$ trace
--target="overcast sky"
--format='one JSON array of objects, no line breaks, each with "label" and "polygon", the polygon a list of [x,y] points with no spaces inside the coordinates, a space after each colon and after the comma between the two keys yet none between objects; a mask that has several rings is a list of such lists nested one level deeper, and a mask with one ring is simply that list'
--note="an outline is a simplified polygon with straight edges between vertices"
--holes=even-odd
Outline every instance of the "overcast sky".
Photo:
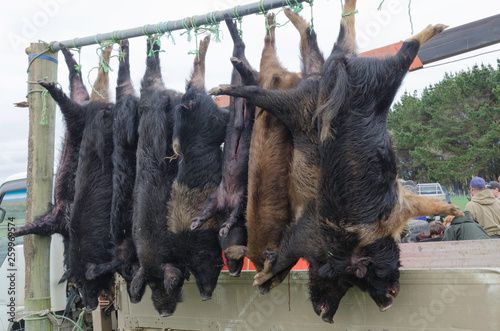
[{"label": "overcast sky", "polygon": [[[30,42],[45,41],[59,41],[174,20],[250,3],[257,0],[225,0],[209,1],[193,0],[171,1],[147,0],[135,1],[53,0],[4,1],[0,15],[1,36],[3,45],[0,55],[0,113],[0,182],[12,174],[27,170],[28,108],[14,108],[13,103],[25,100],[27,88],[27,68],[28,60],[25,50]],[[356,26],[358,47],[360,52],[404,40],[412,35],[408,11],[408,0],[385,0],[381,11],[376,11],[381,0],[359,0]],[[459,1],[455,0],[414,0],[411,4],[411,17],[415,34],[430,24],[443,23],[453,27],[500,13],[500,0]],[[500,45],[492,46],[434,63],[428,67],[408,74],[396,100],[406,91],[421,93],[424,87],[441,80],[445,72],[457,72],[482,63],[496,66]],[[161,54],[163,76],[167,87],[182,91],[192,66],[193,58],[188,52],[195,49],[194,36],[190,44],[180,30],[172,33],[176,45],[164,35],[161,42],[166,52]],[[211,42],[207,56],[206,85],[207,89],[230,81],[232,42],[225,25],[221,24],[221,43]],[[328,55],[337,36],[341,9],[340,0],[315,0],[313,8],[314,24],[321,50]],[[298,33],[290,23],[277,29],[276,35],[279,59],[288,70],[300,71]],[[247,57],[254,67],[258,68],[265,30],[263,16],[251,15],[243,19],[243,37],[247,47]],[[145,68],[146,36],[130,40],[132,79],[137,90]],[[81,53],[81,61],[84,79],[88,89],[87,73],[98,64],[95,46],[86,46]],[[57,111],[55,146],[57,165],[64,129],[59,111]],[[61,54],[57,80],[68,93],[68,73]],[[111,74],[111,92],[113,100],[118,63],[118,59],[112,58],[111,65],[114,70]],[[311,9],[306,3],[301,14],[307,19],[311,19]],[[283,13],[278,13],[278,22],[284,23],[286,19]],[[90,73],[90,82],[95,79],[96,69]],[[469,59],[455,61],[475,55],[479,55]],[[116,45],[114,55],[118,54]]]}]

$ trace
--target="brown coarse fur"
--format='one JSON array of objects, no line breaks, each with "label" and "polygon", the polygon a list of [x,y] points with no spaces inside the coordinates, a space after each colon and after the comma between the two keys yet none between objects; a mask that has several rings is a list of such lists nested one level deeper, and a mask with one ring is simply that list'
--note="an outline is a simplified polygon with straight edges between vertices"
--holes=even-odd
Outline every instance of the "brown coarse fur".
[{"label": "brown coarse fur", "polygon": [[93,86],[93,90],[90,98],[90,102],[96,101],[100,101],[109,102],[109,77],[108,70],[105,70],[104,67],[109,67],[110,56],[112,49],[112,44],[104,48],[101,55],[99,67],[98,76]]},{"label": "brown coarse fur", "polygon": [[[176,221],[169,223],[169,230],[173,233],[179,233],[185,231],[190,231],[191,221],[199,212],[204,203],[208,198],[215,187],[209,187],[202,190],[198,188],[188,188],[187,186],[177,182],[174,182],[171,189],[171,196],[176,198],[168,200],[168,218]],[[218,231],[218,225],[214,218],[211,218],[203,228],[212,228]]]},{"label": "brown coarse fur", "polygon": [[[248,238],[247,257],[251,259],[257,271],[262,270],[265,261],[264,250],[277,251],[283,230],[290,220],[288,194],[289,184],[289,173],[293,147],[290,133],[283,123],[267,112],[256,109],[256,118],[252,134],[249,161],[249,172],[247,218]],[[265,38],[265,44],[262,54],[258,83],[260,87],[271,89],[286,89],[297,86],[300,80],[298,75],[289,72],[282,68],[276,56],[274,27],[269,27],[269,34]],[[267,24],[272,25],[275,16],[271,13],[267,19]]]},{"label": "brown coarse fur", "polygon": [[[438,200],[416,195],[408,190],[404,189],[402,185],[398,184],[398,200],[394,208],[388,218],[372,224],[359,225],[352,228],[352,231],[358,233],[360,240],[360,247],[365,246],[380,238],[388,236],[397,237],[401,232],[408,220],[413,218],[430,215],[453,215],[452,218],[456,216],[464,216],[459,207],[453,204],[449,204]],[[349,227],[346,225],[345,230],[350,231]]]}]

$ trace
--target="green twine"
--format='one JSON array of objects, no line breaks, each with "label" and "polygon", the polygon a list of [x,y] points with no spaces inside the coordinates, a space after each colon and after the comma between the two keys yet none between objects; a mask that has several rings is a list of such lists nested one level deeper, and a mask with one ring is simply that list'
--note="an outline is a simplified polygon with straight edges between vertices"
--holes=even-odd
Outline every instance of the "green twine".
[{"label": "green twine", "polygon": [[289,8],[290,9],[296,13],[296,14],[300,13],[303,9],[303,7],[302,3],[298,2],[296,1],[298,0],[294,0],[295,2],[295,4],[292,4],[292,0],[286,0],[286,3]]},{"label": "green twine", "polygon": [[259,15],[262,15],[266,16],[268,12],[268,11],[265,10],[264,5],[264,0],[260,0],[259,3],[258,8],[259,6],[259,12],[255,14]]},{"label": "green twine", "polygon": [[201,27],[196,25],[196,16],[188,17],[184,18],[182,22],[183,27],[186,31],[180,35],[187,34],[187,41],[191,42],[192,38],[191,35],[191,31],[194,31],[194,34],[196,46],[195,50],[188,51],[188,55],[195,55],[199,58],[198,39],[198,35],[209,32],[215,36],[215,41],[220,43],[220,22],[217,21],[215,15],[216,11],[210,13],[205,16],[205,24]]},{"label": "green twine", "polygon": [[[26,96],[26,98],[29,105],[29,96],[31,93],[40,92],[41,94],[42,102],[41,119],[39,124],[43,126],[47,126],[48,124],[48,118],[46,110],[47,110],[47,102],[46,98],[49,94],[48,90],[45,89],[41,90],[30,90]],[[38,84],[38,82],[36,81],[27,81],[28,84]],[[57,81],[53,81],[53,83],[55,83],[60,86],[60,85]],[[44,80],[48,79],[48,77],[44,77]]]},{"label": "green twine", "polygon": [[239,24],[239,28],[237,28],[237,31],[240,36],[241,38],[243,33],[242,26],[242,17],[239,15],[238,10],[239,5],[238,5],[233,8],[233,14]]},{"label": "green twine", "polygon": [[310,33],[311,35],[314,29],[314,23],[313,6],[314,0],[311,0],[307,1],[309,4],[311,12],[310,29]]},{"label": "green twine", "polygon": [[27,73],[29,73],[30,68],[35,59],[36,59],[42,55],[49,51],[51,51],[51,49],[50,44],[46,49],[39,54],[38,54],[32,58],[29,62],[27,70]]},{"label": "green twine", "polygon": [[[163,35],[163,33],[159,33],[155,36],[148,36],[148,38],[150,41],[151,48],[150,49],[148,53],[148,57],[152,57],[155,53],[160,52],[165,52],[165,50],[162,50],[161,47],[161,41],[160,39]],[[153,47],[156,43],[159,47],[159,50],[154,50]]]},{"label": "green twine", "polygon": [[411,13],[411,0],[409,0],[408,9],[408,13],[410,21],[411,27],[411,33],[413,36],[414,31],[413,29],[413,25]]},{"label": "green twine", "polygon": [[[187,55],[195,54],[198,58],[199,60],[198,40],[197,35],[197,28],[198,28],[194,23],[193,18],[196,16],[190,17],[192,18],[187,17],[183,19],[182,24],[186,31],[180,34],[182,35],[187,33],[187,42],[191,42],[192,39],[191,34],[191,30],[194,30],[196,49],[193,51],[188,51]],[[190,20],[190,24],[189,26],[187,22],[188,18]]]},{"label": "green twine", "polygon": [[[83,319],[80,318],[81,312],[78,318],[78,321],[76,322],[70,318],[62,315],[59,315],[52,313],[52,316],[59,319],[63,319],[72,323],[74,326],[72,330],[73,331],[76,329],[77,329],[80,331],[85,331],[85,329],[83,323]],[[86,307],[82,308],[85,309],[85,308]],[[83,310],[82,311],[83,313]]]},{"label": "green twine", "polygon": [[[110,41],[106,41],[101,44],[101,46],[96,49],[96,53],[99,57],[99,65],[90,69],[87,75],[87,79],[89,84],[94,92],[103,99],[105,99],[105,97],[100,94],[94,87],[90,80],[90,76],[91,72],[95,69],[100,69],[102,68],[104,72],[108,72],[112,70],[109,64],[104,58],[102,54],[105,48],[115,43],[116,42]],[[123,53],[119,56],[123,57]]]},{"label": "green twine", "polygon": [[[206,22],[204,30],[208,31],[214,35],[215,37],[215,41],[217,42],[221,42],[220,36],[220,29],[219,31],[220,26],[220,22],[217,22],[215,15],[215,11],[206,15],[205,18],[205,22]],[[207,15],[210,17],[210,23],[208,20]]]},{"label": "green twine", "polygon": [[380,11],[383,4],[385,0],[382,0],[382,1],[379,5],[377,9],[378,10]]},{"label": "green twine", "polygon": [[347,25],[349,22],[347,17],[353,14],[359,13],[357,9],[353,11],[348,13],[344,13],[344,5],[342,0],[340,0],[341,4],[342,12],[342,16],[346,21]]},{"label": "green twine", "polygon": [[71,50],[77,51],[78,55],[78,62],[74,66],[75,71],[79,72],[80,73],[82,68],[81,61],[81,47],[76,47],[75,42],[73,39],[73,46],[75,47],[71,48]]},{"label": "green twine", "polygon": [[[167,38],[171,38],[172,40],[173,45],[176,45],[175,40],[171,32],[171,31],[168,30],[168,25],[169,21],[165,21],[167,22],[160,23],[160,30],[162,33],[163,34],[167,33]],[[161,24],[165,25],[163,29],[161,29]]]}]

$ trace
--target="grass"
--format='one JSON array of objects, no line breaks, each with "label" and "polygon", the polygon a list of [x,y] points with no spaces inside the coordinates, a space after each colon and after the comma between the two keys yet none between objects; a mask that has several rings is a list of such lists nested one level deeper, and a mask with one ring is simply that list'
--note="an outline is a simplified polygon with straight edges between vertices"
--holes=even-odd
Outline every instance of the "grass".
[{"label": "grass", "polygon": [[452,203],[460,207],[462,211],[463,211],[465,207],[468,202],[468,200],[466,196],[457,196],[453,197],[453,195],[450,199]]}]

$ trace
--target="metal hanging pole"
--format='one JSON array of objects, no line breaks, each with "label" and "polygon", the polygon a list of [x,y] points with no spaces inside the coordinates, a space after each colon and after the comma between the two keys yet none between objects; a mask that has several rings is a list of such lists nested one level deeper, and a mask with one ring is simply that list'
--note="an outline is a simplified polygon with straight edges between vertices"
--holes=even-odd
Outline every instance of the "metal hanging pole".
[{"label": "metal hanging pole", "polygon": [[264,0],[255,3],[239,6],[224,10],[211,12],[204,15],[197,15],[174,21],[168,21],[155,24],[150,24],[140,27],[123,30],[118,30],[111,32],[96,35],[58,42],[51,42],[51,50],[55,52],[60,50],[59,44],[62,44],[69,48],[86,46],[95,44],[99,44],[104,41],[116,41],[124,39],[151,35],[159,33],[164,33],[177,30],[188,29],[205,25],[213,24],[224,20],[226,14],[231,18],[237,18],[285,6],[295,5],[309,0]]}]

